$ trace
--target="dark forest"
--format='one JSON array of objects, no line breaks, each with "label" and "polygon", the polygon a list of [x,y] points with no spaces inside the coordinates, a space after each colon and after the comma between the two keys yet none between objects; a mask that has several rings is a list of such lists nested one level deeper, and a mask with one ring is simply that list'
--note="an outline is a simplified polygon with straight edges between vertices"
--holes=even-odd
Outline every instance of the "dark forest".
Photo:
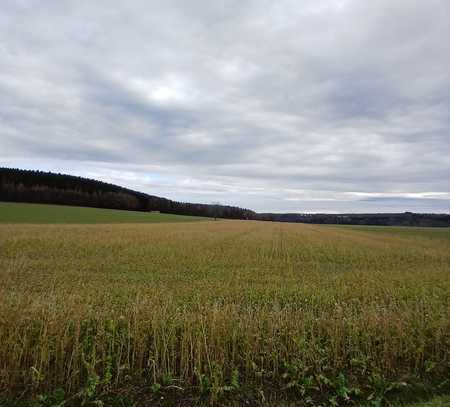
[{"label": "dark forest", "polygon": [[322,224],[373,225],[450,227],[450,214],[428,214],[407,212],[401,213],[345,214],[257,213],[249,209],[217,204],[208,204],[180,202],[136,191],[119,186],[95,180],[70,175],[39,171],[8,168],[0,168],[0,201],[54,204],[140,211],[158,211],[165,213],[228,219],[241,219],[286,222]]}]

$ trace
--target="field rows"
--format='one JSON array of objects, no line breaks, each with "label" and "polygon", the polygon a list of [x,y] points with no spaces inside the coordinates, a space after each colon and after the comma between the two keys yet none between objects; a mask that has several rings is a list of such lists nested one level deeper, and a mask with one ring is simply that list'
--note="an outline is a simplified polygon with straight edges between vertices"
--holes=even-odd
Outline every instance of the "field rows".
[{"label": "field rows", "polygon": [[5,395],[50,393],[61,388],[67,394],[80,394],[89,399],[97,394],[135,386],[147,388],[152,396],[169,393],[178,398],[201,397],[215,401],[239,396],[259,401],[279,397],[292,397],[344,404],[352,400],[380,401],[387,395],[418,384],[444,386],[450,370],[450,231],[437,229],[367,228],[347,228],[240,221],[139,225],[0,225],[0,389]]}]

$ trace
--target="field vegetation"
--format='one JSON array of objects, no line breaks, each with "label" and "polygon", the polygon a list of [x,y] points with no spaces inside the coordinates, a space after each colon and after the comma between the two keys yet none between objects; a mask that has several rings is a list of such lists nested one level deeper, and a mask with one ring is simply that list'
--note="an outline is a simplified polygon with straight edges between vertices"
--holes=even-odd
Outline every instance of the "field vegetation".
[{"label": "field vegetation", "polygon": [[57,205],[0,202],[0,223],[4,223],[61,224],[85,224],[108,223],[134,223],[185,222],[203,220],[208,218],[169,214],[165,214],[157,212],[145,212],[121,210]]},{"label": "field vegetation", "polygon": [[162,405],[204,403],[269,404],[294,401],[300,405],[377,405],[449,391],[450,381],[450,229],[422,229],[337,227],[249,221],[208,221],[191,223],[66,225],[2,224],[0,230],[0,400],[34,400],[35,405],[108,405],[127,406],[156,403]]}]

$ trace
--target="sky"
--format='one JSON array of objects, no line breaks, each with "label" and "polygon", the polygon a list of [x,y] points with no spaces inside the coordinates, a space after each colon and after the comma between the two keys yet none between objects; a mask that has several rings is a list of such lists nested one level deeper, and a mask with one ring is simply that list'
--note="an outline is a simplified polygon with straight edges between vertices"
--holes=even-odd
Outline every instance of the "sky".
[{"label": "sky", "polygon": [[291,0],[223,1],[75,0],[71,1],[3,0],[0,12],[0,166],[46,170],[89,177],[181,201],[230,204],[263,212],[450,212],[450,0]]}]

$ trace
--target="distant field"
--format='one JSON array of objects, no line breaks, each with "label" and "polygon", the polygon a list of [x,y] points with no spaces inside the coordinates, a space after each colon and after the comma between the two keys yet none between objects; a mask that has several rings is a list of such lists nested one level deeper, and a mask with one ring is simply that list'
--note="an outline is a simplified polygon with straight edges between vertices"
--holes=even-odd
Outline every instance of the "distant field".
[{"label": "distant field", "polygon": [[[278,405],[279,400],[290,400],[306,406],[369,405],[373,407],[400,400],[404,403],[450,390],[450,229],[362,228],[239,221],[106,225],[0,225],[0,399],[33,398],[39,406],[55,406],[63,399],[72,397],[66,405],[97,405],[132,406],[131,399],[162,404],[221,403]],[[443,397],[423,406],[444,406],[448,399]],[[117,404],[107,403],[112,393]]]},{"label": "distant field", "polygon": [[415,236],[420,239],[428,238],[433,239],[445,239],[450,240],[450,228],[446,227],[421,227],[399,226],[382,226],[360,225],[327,225],[324,227],[337,228],[335,227],[363,232],[364,231],[376,233],[397,235],[398,236],[411,237]]},{"label": "distant field", "polygon": [[19,203],[0,202],[0,223],[64,224],[86,224],[109,223],[147,223],[170,222],[187,222],[204,220],[207,218],[156,213],[131,211],[70,206],[37,204]]}]

